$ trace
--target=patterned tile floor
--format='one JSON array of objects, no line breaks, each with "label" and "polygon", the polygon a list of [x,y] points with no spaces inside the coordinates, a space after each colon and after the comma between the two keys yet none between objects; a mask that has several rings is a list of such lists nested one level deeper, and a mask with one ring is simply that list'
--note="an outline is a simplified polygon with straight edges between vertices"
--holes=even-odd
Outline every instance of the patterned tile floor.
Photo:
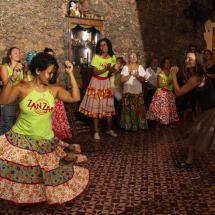
[{"label": "patterned tile floor", "polygon": [[165,128],[158,132],[154,132],[152,128],[147,131],[139,131],[135,133],[119,131],[119,138],[112,138],[103,133],[101,142],[94,142],[91,135],[87,133],[79,135],[73,138],[72,143],[81,143],[83,150],[90,160],[82,165],[90,169],[91,175],[89,186],[86,192],[73,201],[64,206],[54,207],[48,206],[44,204],[36,206],[15,206],[3,201],[0,202],[0,215],[43,215],[47,214],[60,215],[116,215],[114,214],[126,215],[215,215],[215,185],[210,181],[214,177],[212,173],[215,159],[212,153],[206,156],[201,154],[192,171],[186,171],[180,170],[174,167],[174,158],[183,158],[184,155],[185,143],[183,139],[187,126],[182,124],[174,129]]}]

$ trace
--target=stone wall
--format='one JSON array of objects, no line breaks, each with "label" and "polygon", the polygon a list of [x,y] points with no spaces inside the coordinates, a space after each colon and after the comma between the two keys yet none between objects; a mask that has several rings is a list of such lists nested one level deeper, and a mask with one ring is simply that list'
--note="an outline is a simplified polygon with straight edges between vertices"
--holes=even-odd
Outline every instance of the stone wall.
[{"label": "stone wall", "polygon": [[[190,21],[185,19],[182,15],[182,11],[189,4],[190,0],[122,0],[84,0],[92,13],[99,14],[105,17],[105,35],[112,41],[114,50],[117,56],[122,56],[126,57],[131,50],[137,51],[141,56],[141,62],[145,56],[157,55],[160,57],[168,55],[175,57],[181,56],[187,46],[191,43],[198,44],[201,49],[204,47],[203,32],[204,30],[203,25],[199,25],[198,30],[194,32]],[[45,47],[52,47],[56,52],[60,59],[65,59],[67,55],[67,28],[65,15],[67,11],[68,0],[6,0],[0,2],[0,57],[2,58],[5,54],[7,49],[12,46],[18,46],[22,50],[24,55],[28,51],[33,49],[41,51]]]},{"label": "stone wall", "polygon": [[[147,56],[145,57],[148,59],[152,56],[157,56],[161,58],[167,56],[172,57],[174,63],[181,62],[183,56],[186,50],[191,44],[195,45],[199,51],[203,50],[205,47],[205,43],[203,35],[205,30],[204,27],[204,23],[200,22],[196,24],[193,23],[191,19],[186,18],[183,10],[187,9],[190,5],[193,0],[137,0],[137,8],[141,25],[142,36],[144,43],[144,48]],[[212,0],[197,0],[197,2],[202,4],[208,13],[211,11],[212,5]],[[209,19],[215,20],[215,15],[212,11]]]}]

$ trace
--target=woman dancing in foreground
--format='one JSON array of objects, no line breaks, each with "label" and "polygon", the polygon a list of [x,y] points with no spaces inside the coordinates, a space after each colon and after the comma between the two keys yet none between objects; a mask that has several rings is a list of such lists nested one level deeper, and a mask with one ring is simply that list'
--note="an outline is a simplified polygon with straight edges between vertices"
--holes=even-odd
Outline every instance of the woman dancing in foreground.
[{"label": "woman dancing in foreground", "polygon": [[192,91],[194,92],[201,108],[202,112],[196,120],[194,125],[191,129],[188,141],[188,151],[187,156],[184,162],[178,162],[178,168],[184,168],[188,170],[192,168],[192,163],[193,165],[195,151],[204,152],[215,150],[215,90],[212,84],[208,78],[203,68],[200,64],[195,53],[191,52],[187,52],[184,64],[184,73],[186,78],[186,82],[183,86],[179,87],[177,80],[176,75],[179,71],[177,67],[172,67],[171,71],[173,79],[173,84],[176,96],[180,96],[186,94]]},{"label": "woman dancing in foreground", "polygon": [[68,156],[63,149],[69,145],[55,138],[52,128],[52,121],[51,116],[54,109],[54,102],[56,98],[66,102],[77,102],[80,98],[79,90],[72,71],[72,67],[68,66],[66,70],[69,75],[73,91],[69,92],[57,85],[49,85],[48,83],[58,66],[56,59],[52,56],[46,53],[39,53],[33,59],[30,66],[31,73],[34,77],[33,81],[20,83],[14,86],[12,84],[18,76],[20,72],[19,70],[13,70],[14,75],[10,78],[0,94],[0,104],[9,104],[19,99],[20,114],[15,124],[10,131],[0,137],[0,198],[20,204],[30,204],[44,202],[48,202],[48,204],[62,204],[75,198],[85,190],[89,180],[89,173],[87,169],[81,167],[70,165],[61,165],[60,160]]}]

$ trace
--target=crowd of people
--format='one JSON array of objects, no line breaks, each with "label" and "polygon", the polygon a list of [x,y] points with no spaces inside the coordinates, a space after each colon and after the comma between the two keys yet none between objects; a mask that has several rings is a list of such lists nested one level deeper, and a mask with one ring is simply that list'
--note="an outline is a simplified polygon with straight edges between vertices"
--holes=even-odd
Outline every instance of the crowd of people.
[{"label": "crowd of people", "polygon": [[[0,162],[1,166],[0,179],[0,198],[17,203],[37,203],[46,201],[50,204],[62,204],[71,200],[83,192],[89,182],[89,170],[73,164],[87,159],[81,154],[80,145],[69,145],[63,141],[72,137],[70,126],[64,106],[64,102],[71,103],[80,102],[79,111],[86,116],[92,118],[94,129],[93,138],[98,142],[101,138],[101,133],[99,123],[102,118],[107,119],[107,134],[113,137],[117,137],[117,132],[112,123],[113,117],[117,126],[126,131],[146,130],[155,122],[155,131],[158,132],[164,127],[174,128],[176,123],[186,118],[187,112],[191,107],[191,114],[195,119],[194,124],[190,132],[187,156],[184,161],[177,161],[177,167],[191,170],[194,159],[195,151],[201,151],[206,152],[215,149],[215,63],[213,59],[213,53],[209,50],[204,50],[202,55],[193,50],[188,50],[181,67],[174,66],[171,62],[171,58],[167,57],[163,58],[160,63],[157,57],[152,58],[149,67],[145,68],[140,64],[138,53],[133,51],[128,54],[128,63],[121,57],[116,57],[109,39],[105,38],[98,41],[91,65],[93,73],[83,98],[81,98],[78,86],[73,73],[73,65],[67,60],[64,64],[64,73],[59,71],[59,67],[53,49],[45,48],[43,52],[30,51],[26,56],[26,65],[21,64],[21,57],[19,48],[13,47],[8,50],[7,57],[1,68],[0,76],[2,83],[2,88],[0,94],[1,113],[0,124]],[[68,85],[64,83],[65,72]],[[69,153],[65,153],[64,148],[68,148]],[[62,160],[69,161],[67,166]]]}]

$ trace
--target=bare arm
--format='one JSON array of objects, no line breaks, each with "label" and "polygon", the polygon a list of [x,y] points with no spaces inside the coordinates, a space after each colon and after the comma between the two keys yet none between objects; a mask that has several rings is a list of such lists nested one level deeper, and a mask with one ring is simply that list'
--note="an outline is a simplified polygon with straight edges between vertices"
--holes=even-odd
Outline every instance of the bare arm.
[{"label": "bare arm", "polygon": [[71,63],[69,62],[67,62],[66,72],[68,73],[70,81],[72,87],[70,92],[66,90],[62,87],[58,86],[55,86],[56,92],[56,97],[64,102],[72,103],[74,102],[78,102],[80,99],[80,92],[76,81],[73,72],[73,67]]},{"label": "bare arm", "polygon": [[4,86],[3,89],[0,94],[0,104],[9,104],[15,102],[19,97],[21,91],[20,84],[18,84],[14,86],[13,86],[11,81],[9,79],[5,86],[4,84]]},{"label": "bare arm", "polygon": [[0,77],[3,83],[3,85],[6,85],[9,79],[6,67],[4,66],[1,67]]},{"label": "bare arm", "polygon": [[132,76],[130,74],[126,76],[122,75],[121,76],[121,82],[124,83],[129,80],[129,78]]},{"label": "bare arm", "polygon": [[93,75],[99,75],[107,71],[108,69],[107,68],[100,70],[96,69],[98,68],[93,67]]},{"label": "bare arm", "polygon": [[138,78],[136,79],[142,83],[145,83],[145,77],[139,76],[138,74],[134,77]]},{"label": "bare arm", "polygon": [[170,69],[172,70],[171,71],[173,79],[173,84],[174,90],[176,95],[179,96],[186,94],[192,90],[200,84],[200,82],[199,77],[195,76],[192,76],[184,85],[180,87],[178,83],[176,75],[178,71],[178,68],[174,67]]}]

